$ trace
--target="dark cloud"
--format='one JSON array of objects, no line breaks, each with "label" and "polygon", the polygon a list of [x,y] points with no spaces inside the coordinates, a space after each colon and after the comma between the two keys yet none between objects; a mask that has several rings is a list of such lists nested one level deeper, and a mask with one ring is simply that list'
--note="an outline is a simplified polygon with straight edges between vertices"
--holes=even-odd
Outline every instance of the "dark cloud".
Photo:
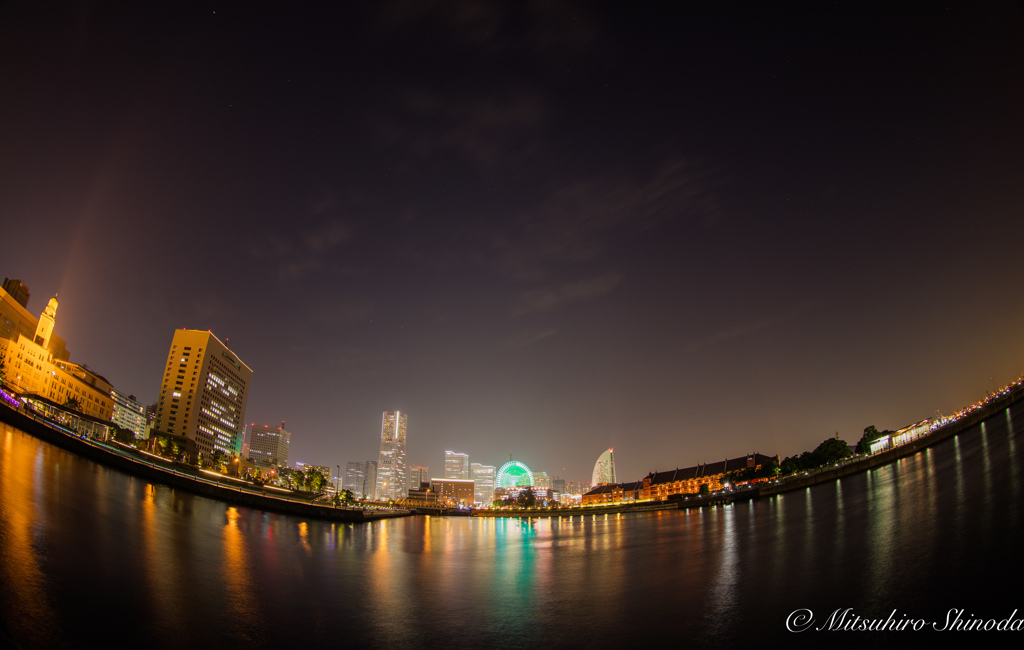
[{"label": "dark cloud", "polygon": [[445,35],[441,42],[447,45],[478,45],[489,43],[497,44],[500,28],[507,18],[513,6],[502,3],[486,2],[461,2],[455,3],[436,1],[403,0],[396,2],[384,3],[380,6],[379,23],[394,29],[411,30],[432,29]]},{"label": "dark cloud", "polygon": [[345,267],[339,266],[334,260],[333,253],[353,239],[353,231],[347,222],[336,216],[323,216],[336,208],[337,200],[332,197],[325,197],[314,202],[310,207],[309,226],[298,230],[284,229],[267,233],[250,247],[250,257],[272,264],[280,280],[293,281],[324,271],[335,273],[343,272]]},{"label": "dark cloud", "polygon": [[476,55],[505,56],[511,53],[546,57],[579,54],[594,47],[601,32],[600,23],[587,3],[579,2],[545,2],[538,0],[527,3],[478,2],[457,2],[406,0],[380,4],[379,23],[386,29],[405,33],[429,30],[440,37],[432,40],[435,47],[459,50],[471,49]]},{"label": "dark cloud", "polygon": [[527,38],[532,47],[537,54],[550,56],[557,53],[578,54],[589,50],[597,44],[601,31],[599,22],[587,4],[580,2],[549,2],[542,0],[534,0],[527,5],[531,18],[530,27]]},{"label": "dark cloud", "polygon": [[562,187],[551,194],[536,207],[518,216],[513,232],[499,234],[492,242],[499,271],[511,278],[526,281],[540,281],[550,277],[553,271],[561,267],[592,261],[601,256],[615,236],[648,230],[668,221],[695,217],[712,218],[717,211],[714,176],[682,161],[675,161],[665,165],[651,178],[645,182],[608,178],[580,181]]},{"label": "dark cloud", "polygon": [[339,219],[331,218],[319,224],[315,228],[302,233],[302,239],[306,249],[315,254],[321,254],[351,240],[352,236],[352,230],[348,225]]},{"label": "dark cloud", "polygon": [[440,154],[455,153],[465,157],[470,163],[490,168],[520,161],[538,148],[548,110],[540,95],[528,89],[520,88],[516,90],[505,90],[470,98],[454,98],[426,92],[415,92],[408,97],[406,107],[411,115],[381,126],[381,133],[389,140],[406,146],[418,159],[429,158]]}]

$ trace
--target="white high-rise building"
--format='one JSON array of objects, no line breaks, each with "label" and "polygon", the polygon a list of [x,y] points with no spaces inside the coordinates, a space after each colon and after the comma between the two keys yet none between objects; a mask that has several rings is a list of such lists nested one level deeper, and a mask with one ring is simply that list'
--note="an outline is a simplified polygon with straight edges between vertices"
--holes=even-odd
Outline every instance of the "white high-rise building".
[{"label": "white high-rise building", "polygon": [[474,499],[476,503],[485,504],[489,504],[493,495],[495,487],[495,481],[496,467],[475,463],[471,463],[471,473],[474,484]]},{"label": "white high-rise building", "polygon": [[407,414],[403,414],[398,411],[390,412],[385,411],[382,418],[380,452],[377,470],[376,483],[376,499],[381,500],[405,498],[407,495],[406,448]]},{"label": "white high-rise building", "polygon": [[411,466],[407,468],[408,482],[408,490],[416,490],[420,489],[422,483],[430,481],[429,470],[427,467],[417,466]]},{"label": "white high-rise building", "polygon": [[461,453],[450,451],[445,451],[445,479],[469,480],[471,478],[470,473],[470,463],[468,454]]},{"label": "white high-rise building", "polygon": [[346,467],[343,488],[350,491],[357,498],[364,497],[365,475],[365,463],[361,462],[347,462]]},{"label": "white high-rise building", "polygon": [[616,483],[614,462],[613,449],[609,448],[600,455],[594,467],[591,486],[596,487],[605,484],[612,484]]},{"label": "white high-rise building", "polygon": [[276,427],[265,425],[250,424],[248,439],[248,459],[257,465],[267,467],[288,467],[288,459],[291,433],[283,429],[284,421],[281,426]]}]

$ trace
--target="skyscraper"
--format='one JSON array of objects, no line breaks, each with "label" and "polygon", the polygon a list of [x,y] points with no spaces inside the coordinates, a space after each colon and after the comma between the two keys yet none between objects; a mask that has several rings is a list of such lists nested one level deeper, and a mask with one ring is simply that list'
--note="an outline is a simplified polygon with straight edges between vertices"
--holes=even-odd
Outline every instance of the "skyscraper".
[{"label": "skyscraper", "polygon": [[346,465],[344,482],[343,483],[343,489],[349,490],[356,498],[360,498],[364,496],[365,467],[365,463],[356,461],[358,462],[348,462]]},{"label": "skyscraper", "polygon": [[408,490],[416,490],[420,489],[422,483],[430,481],[429,471],[427,467],[417,466],[411,466],[407,468],[408,482]]},{"label": "skyscraper", "polygon": [[233,455],[240,453],[244,434],[244,416],[252,370],[210,332],[180,329],[175,331],[167,360],[157,407],[156,430],[185,437],[195,442],[197,452],[207,455],[217,449]]},{"label": "skyscraper", "polygon": [[363,497],[372,500],[376,499],[376,489],[377,461],[367,460],[364,464],[364,474]]},{"label": "skyscraper", "polygon": [[489,503],[494,493],[496,468],[494,466],[484,465],[477,463],[471,463],[471,477],[474,482],[474,499],[476,503],[487,504]]},{"label": "skyscraper", "polygon": [[382,419],[380,451],[376,481],[376,499],[380,500],[404,498],[407,494],[406,449],[407,415],[398,411],[390,412],[384,411]]},{"label": "skyscraper", "polygon": [[291,433],[283,429],[284,421],[281,426],[276,427],[251,424],[248,439],[248,459],[257,465],[267,467],[288,467],[288,459]]},{"label": "skyscraper", "polygon": [[616,484],[613,449],[609,448],[600,455],[594,467],[592,478],[592,486],[596,487],[605,484]]},{"label": "skyscraper", "polygon": [[445,478],[452,479],[467,480],[471,478],[470,473],[470,463],[468,454],[461,453],[450,451],[445,451]]}]

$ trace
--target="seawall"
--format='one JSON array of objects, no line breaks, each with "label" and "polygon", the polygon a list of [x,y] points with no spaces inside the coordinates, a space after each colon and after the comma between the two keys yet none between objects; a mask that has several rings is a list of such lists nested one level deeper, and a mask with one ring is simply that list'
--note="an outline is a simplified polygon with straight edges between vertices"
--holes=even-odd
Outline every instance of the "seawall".
[{"label": "seawall", "polygon": [[131,458],[103,445],[65,432],[4,405],[0,407],[0,419],[22,431],[53,445],[102,465],[148,480],[188,492],[230,503],[267,511],[326,520],[356,523],[390,517],[410,515],[409,511],[366,511],[359,509],[335,507],[285,499],[248,491],[253,488],[240,485],[234,488],[202,480],[194,467],[166,461],[144,461]]}]

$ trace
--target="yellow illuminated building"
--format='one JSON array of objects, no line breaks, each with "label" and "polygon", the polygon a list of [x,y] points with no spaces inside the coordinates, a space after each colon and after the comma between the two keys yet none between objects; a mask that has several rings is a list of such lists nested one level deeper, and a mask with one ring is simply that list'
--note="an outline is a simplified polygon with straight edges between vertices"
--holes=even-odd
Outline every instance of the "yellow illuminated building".
[{"label": "yellow illuminated building", "polygon": [[244,416],[252,370],[209,331],[179,329],[175,331],[167,359],[157,406],[155,433],[163,432],[185,437],[195,442],[197,451],[205,456],[217,449],[232,455],[240,455],[244,431]]},{"label": "yellow illuminated building", "polygon": [[[62,406],[72,399],[78,403],[80,412],[102,420],[110,420],[113,408],[112,387],[106,379],[84,366],[70,362],[64,341],[54,333],[55,320],[58,303],[56,297],[52,298],[38,319],[32,317],[23,303],[7,291],[9,280],[0,291],[0,358],[3,362],[6,384],[15,391],[26,396],[38,396]],[[27,304],[27,288],[22,299]]]}]

